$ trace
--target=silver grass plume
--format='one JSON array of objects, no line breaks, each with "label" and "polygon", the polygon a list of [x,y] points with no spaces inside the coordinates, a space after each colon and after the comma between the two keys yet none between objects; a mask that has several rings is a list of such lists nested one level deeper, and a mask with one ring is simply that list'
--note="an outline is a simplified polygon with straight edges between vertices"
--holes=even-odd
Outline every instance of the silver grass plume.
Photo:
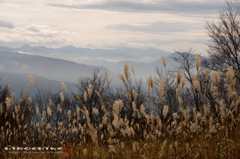
[{"label": "silver grass plume", "polygon": [[32,102],[32,98],[30,97],[28,97],[28,101],[30,105]]},{"label": "silver grass plume", "polygon": [[213,76],[212,77],[214,82],[216,83],[219,88],[220,77],[219,76],[219,72],[217,71],[213,71],[212,75],[213,73]]},{"label": "silver grass plume", "polygon": [[195,65],[198,72],[200,64],[200,60],[197,54],[195,57],[196,63]]},{"label": "silver grass plume", "polygon": [[128,93],[127,91],[125,95],[128,100],[128,102],[131,102],[131,96],[129,92]]},{"label": "silver grass plume", "polygon": [[161,57],[161,62],[164,66],[166,69],[166,60],[164,56],[162,54]]},{"label": "silver grass plume", "polygon": [[135,101],[136,101],[138,94],[133,88],[132,92],[134,100]]},{"label": "silver grass plume", "polygon": [[230,84],[231,83],[233,79],[235,74],[234,73],[233,68],[231,65],[228,69],[227,74],[227,83]]},{"label": "silver grass plume", "polygon": [[120,73],[118,76],[121,81],[122,79],[123,84],[126,85],[126,82],[124,77],[123,74]]},{"label": "silver grass plume", "polygon": [[87,97],[87,93],[88,92],[84,91],[84,100],[86,103],[88,98]]},{"label": "silver grass plume", "polygon": [[164,98],[164,93],[165,95],[164,89],[163,80],[161,79],[159,83],[158,94],[159,92],[159,97],[161,98],[161,102],[163,102]]},{"label": "silver grass plume", "polygon": [[33,76],[29,74],[28,77],[30,82],[36,85],[36,81],[34,77]]},{"label": "silver grass plume", "polygon": [[71,119],[71,110],[68,110],[67,115],[69,123]]},{"label": "silver grass plume", "polygon": [[15,102],[16,98],[16,93],[12,92],[11,95],[11,96]]},{"label": "silver grass plume", "polygon": [[164,105],[163,111],[163,115],[164,119],[165,119],[168,113],[169,107],[166,105]]},{"label": "silver grass plume", "polygon": [[124,66],[124,74],[127,81],[130,75],[129,71],[129,67],[127,63],[125,63]]},{"label": "silver grass plume", "polygon": [[8,92],[12,91],[11,90],[11,84],[8,84]]},{"label": "silver grass plume", "polygon": [[108,74],[106,68],[105,71],[105,75],[108,87],[109,87],[109,79]]},{"label": "silver grass plume", "polygon": [[62,102],[64,102],[64,96],[62,92],[59,93],[61,94],[59,94]]},{"label": "silver grass plume", "polygon": [[130,68],[135,78],[135,72],[133,66],[130,67]]},{"label": "silver grass plume", "polygon": [[88,93],[89,98],[90,100],[92,95],[93,89],[92,91],[92,86],[93,85],[89,84]]},{"label": "silver grass plume", "polygon": [[61,84],[62,88],[66,91],[64,92],[67,92],[67,88],[64,82],[61,82]]},{"label": "silver grass plume", "polygon": [[182,78],[182,90],[185,84],[185,78]]}]

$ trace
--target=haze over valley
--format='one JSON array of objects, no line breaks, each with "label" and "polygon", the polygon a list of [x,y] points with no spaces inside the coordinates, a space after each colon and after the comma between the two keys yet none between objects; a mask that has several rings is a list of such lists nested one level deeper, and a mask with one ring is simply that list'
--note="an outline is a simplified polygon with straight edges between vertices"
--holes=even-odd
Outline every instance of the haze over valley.
[{"label": "haze over valley", "polygon": [[[166,56],[167,65],[168,69],[176,65],[172,58],[178,54],[172,54],[159,50],[153,49],[145,50],[124,48],[126,49],[117,49],[113,50],[101,49],[93,50],[95,49],[90,49],[76,48],[72,46],[68,46],[60,48],[49,48],[42,46],[37,46],[33,47],[25,43],[22,47],[16,48],[0,47],[0,71],[3,78],[2,82],[7,83],[13,83],[13,90],[15,89],[19,93],[27,84],[27,73],[36,76],[37,81],[41,81],[39,85],[44,89],[48,88],[54,91],[58,90],[57,83],[63,81],[67,83],[71,89],[73,88],[73,84],[76,84],[80,76],[90,77],[95,69],[99,69],[99,74],[104,75],[106,69],[113,84],[119,85],[121,82],[118,78],[118,74],[123,72],[123,67],[125,63],[134,68],[137,79],[141,79],[145,80],[148,76],[156,74],[155,70],[156,66],[163,70],[163,66],[160,59],[162,54]],[[115,61],[107,60],[103,59],[115,59]]]}]

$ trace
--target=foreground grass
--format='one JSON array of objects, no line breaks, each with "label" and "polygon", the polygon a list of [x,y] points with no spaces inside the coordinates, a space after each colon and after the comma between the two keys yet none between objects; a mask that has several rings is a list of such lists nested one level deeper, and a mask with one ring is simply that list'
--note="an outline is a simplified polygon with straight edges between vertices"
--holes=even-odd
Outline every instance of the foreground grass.
[{"label": "foreground grass", "polygon": [[[131,117],[121,115],[122,109],[126,106],[121,99],[117,100],[111,104],[103,101],[101,94],[97,91],[94,92],[91,84],[89,84],[88,90],[83,93],[83,97],[75,96],[81,105],[81,108],[71,109],[64,110],[64,93],[60,93],[61,102],[54,109],[51,98],[47,107],[39,112],[38,106],[33,112],[32,117],[25,121],[24,115],[21,111],[21,105],[26,97],[26,90],[16,104],[12,104],[15,100],[14,96],[7,97],[5,103],[1,103],[1,135],[0,133],[1,145],[0,158],[104,158],[129,158],[133,159],[138,158],[210,158],[240,158],[240,115],[239,111],[240,95],[232,67],[229,67],[226,74],[227,78],[224,85],[227,89],[227,96],[224,100],[220,95],[220,76],[219,72],[213,72],[211,80],[206,72],[205,79],[209,79],[211,86],[209,93],[212,97],[212,101],[205,100],[206,88],[201,95],[202,88],[197,77],[194,79],[191,90],[187,96],[184,96],[183,87],[186,80],[182,80],[179,72],[177,76],[177,86],[176,95],[178,100],[176,112],[172,111],[171,106],[164,104],[165,94],[165,90],[162,79],[159,83],[158,97],[150,94],[151,89],[154,95],[154,82],[151,76],[147,79],[149,91],[149,95],[153,102],[146,107],[142,104],[137,108],[136,106],[138,94],[135,90],[128,90],[127,82],[130,75],[127,64],[124,65],[124,75],[120,73],[119,77],[126,88],[125,96],[127,104],[131,111]],[[6,150],[3,148],[16,146],[23,147],[60,147],[65,144],[71,148],[55,151],[45,150],[41,151],[31,150]],[[182,103],[184,99],[190,96],[199,96],[199,100],[203,101],[199,108],[190,107],[189,102]],[[99,110],[89,104],[95,92],[100,101],[101,106]],[[158,104],[162,113],[153,113],[154,109],[149,113],[144,109]],[[30,108],[33,99],[28,98],[26,105]],[[33,76],[29,76],[31,82],[37,86],[36,82]],[[67,92],[66,85],[62,83],[63,89]],[[156,98],[159,103],[154,103]]]},{"label": "foreground grass", "polygon": [[135,147],[130,143],[123,146],[117,144],[113,146],[89,144],[74,145],[71,153],[67,152],[56,151],[40,153],[29,152],[25,151],[12,153],[10,153],[14,151],[4,151],[4,158],[67,158],[77,158],[81,159],[98,158],[120,158],[133,159],[137,158],[141,159],[148,158],[197,158],[214,158],[218,159],[223,158],[231,158],[238,159],[240,156],[240,151],[239,134],[233,138],[225,138],[225,135],[222,133],[218,133],[220,134],[209,138],[203,137],[200,134],[198,137],[194,136],[190,137],[187,141],[181,140],[180,137],[177,144],[176,140],[172,141],[167,139],[165,140],[166,144],[165,145],[159,141],[147,142],[139,141]]}]

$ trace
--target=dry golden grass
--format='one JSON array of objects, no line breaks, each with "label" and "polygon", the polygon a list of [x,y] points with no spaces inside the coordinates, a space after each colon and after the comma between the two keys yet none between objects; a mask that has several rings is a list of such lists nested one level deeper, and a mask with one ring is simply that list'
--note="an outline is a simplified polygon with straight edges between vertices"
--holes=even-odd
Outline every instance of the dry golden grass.
[{"label": "dry golden grass", "polygon": [[[177,79],[178,111],[174,112],[169,112],[170,106],[161,104],[166,96],[165,92],[163,80],[160,80],[159,87],[157,91],[160,105],[162,105],[162,114],[157,114],[153,111],[149,114],[145,112],[146,107],[152,107],[141,105],[140,109],[136,109],[137,92],[133,90],[125,93],[126,98],[133,109],[131,123],[127,118],[120,115],[124,105],[121,99],[115,101],[111,106],[112,110],[108,110],[99,92],[95,92],[102,103],[101,109],[105,113],[102,117],[100,125],[93,124],[90,116],[93,114],[99,115],[99,109],[93,108],[91,115],[87,106],[83,104],[83,109],[77,108],[76,113],[69,110],[63,114],[61,104],[64,100],[64,94],[60,92],[61,101],[57,106],[57,112],[63,116],[67,116],[67,125],[57,121],[55,127],[50,123],[52,116],[52,102],[46,110],[40,114],[37,106],[35,116],[42,116],[40,121],[33,120],[31,125],[21,126],[24,117],[19,112],[19,105],[16,105],[13,114],[15,125],[14,130],[11,122],[6,120],[10,117],[2,110],[3,106],[1,103],[0,108],[1,114],[6,114],[2,116],[6,121],[5,125],[1,127],[0,140],[1,138],[1,158],[61,158],[65,157],[74,158],[155,158],[218,158],[240,158],[240,116],[238,108],[240,101],[239,91],[236,86],[236,81],[232,67],[229,67],[227,74],[228,96],[232,99],[230,105],[227,105],[226,101],[218,98],[218,89],[220,81],[220,72],[212,72],[211,94],[215,97],[215,102],[220,104],[217,115],[212,113],[209,103],[203,103],[199,111],[194,108],[190,109],[189,105],[183,105],[182,92],[185,83],[185,79],[182,80],[180,70],[177,75]],[[42,142],[42,147],[60,147],[64,144],[73,146],[70,156],[63,151],[41,151],[42,153],[34,151],[7,151],[2,148],[8,146],[34,147],[37,143],[36,139]],[[126,87],[130,76],[127,63],[124,66],[124,75],[120,73],[119,77],[123,82]],[[92,98],[93,90],[93,86],[89,85],[87,92],[84,92],[85,103]],[[202,90],[199,82],[196,77],[193,82],[193,88],[190,93]],[[6,112],[11,107],[15,98],[14,96],[6,98]],[[148,88],[154,89],[154,80],[151,75],[147,80]],[[200,61],[196,55],[196,68],[199,69]],[[34,77],[29,75],[30,82],[36,84]],[[16,140],[15,145],[5,145],[11,143],[12,138]],[[67,92],[66,84],[61,83],[63,89]],[[166,65],[164,58],[162,58],[162,64]],[[206,79],[209,75],[209,71],[206,71]],[[81,120],[86,120],[85,124],[81,124]],[[80,103],[82,103],[81,99],[77,97]],[[33,99],[29,99],[30,105]],[[112,114],[112,120],[108,115]],[[18,103],[22,102],[23,96]],[[109,80],[107,77],[107,82],[109,85]],[[83,118],[79,117],[81,113]]]}]

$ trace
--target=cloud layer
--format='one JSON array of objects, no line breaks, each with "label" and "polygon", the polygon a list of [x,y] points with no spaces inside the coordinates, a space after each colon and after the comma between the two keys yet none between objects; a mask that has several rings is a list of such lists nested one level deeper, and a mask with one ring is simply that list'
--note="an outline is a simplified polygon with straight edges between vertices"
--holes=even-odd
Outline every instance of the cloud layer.
[{"label": "cloud layer", "polygon": [[8,21],[2,20],[0,18],[0,27],[11,28],[11,29],[15,27],[14,26],[13,23]]},{"label": "cloud layer", "polygon": [[69,4],[55,3],[49,4],[49,5],[57,7],[67,8],[84,9],[95,9],[111,11],[130,12],[145,12],[143,13],[152,12],[158,12],[179,13],[194,13],[207,14],[211,13],[217,9],[221,8],[222,4],[217,0],[204,1],[198,0],[187,1],[181,0],[171,0],[165,1],[167,0],[152,1],[154,0],[148,1],[138,1],[134,0],[130,1],[123,1],[115,0],[117,1],[108,0],[104,0],[106,1],[94,2],[86,4],[77,4],[79,3]]},{"label": "cloud layer", "polygon": [[15,0],[1,2],[0,8],[0,16],[5,18],[0,20],[1,33],[0,40],[0,45],[14,46],[26,43],[34,46],[39,45],[44,45],[50,47],[60,47],[68,45],[73,45],[77,47],[83,47],[95,49],[100,48],[113,48],[126,47],[147,49],[150,48],[162,49],[169,52],[183,48],[196,48],[197,51],[204,52],[207,41],[207,37],[205,29],[206,17],[213,19],[218,15],[218,10],[223,8],[225,0],[80,0],[67,0],[63,1],[55,0],[25,0],[21,1]]}]

